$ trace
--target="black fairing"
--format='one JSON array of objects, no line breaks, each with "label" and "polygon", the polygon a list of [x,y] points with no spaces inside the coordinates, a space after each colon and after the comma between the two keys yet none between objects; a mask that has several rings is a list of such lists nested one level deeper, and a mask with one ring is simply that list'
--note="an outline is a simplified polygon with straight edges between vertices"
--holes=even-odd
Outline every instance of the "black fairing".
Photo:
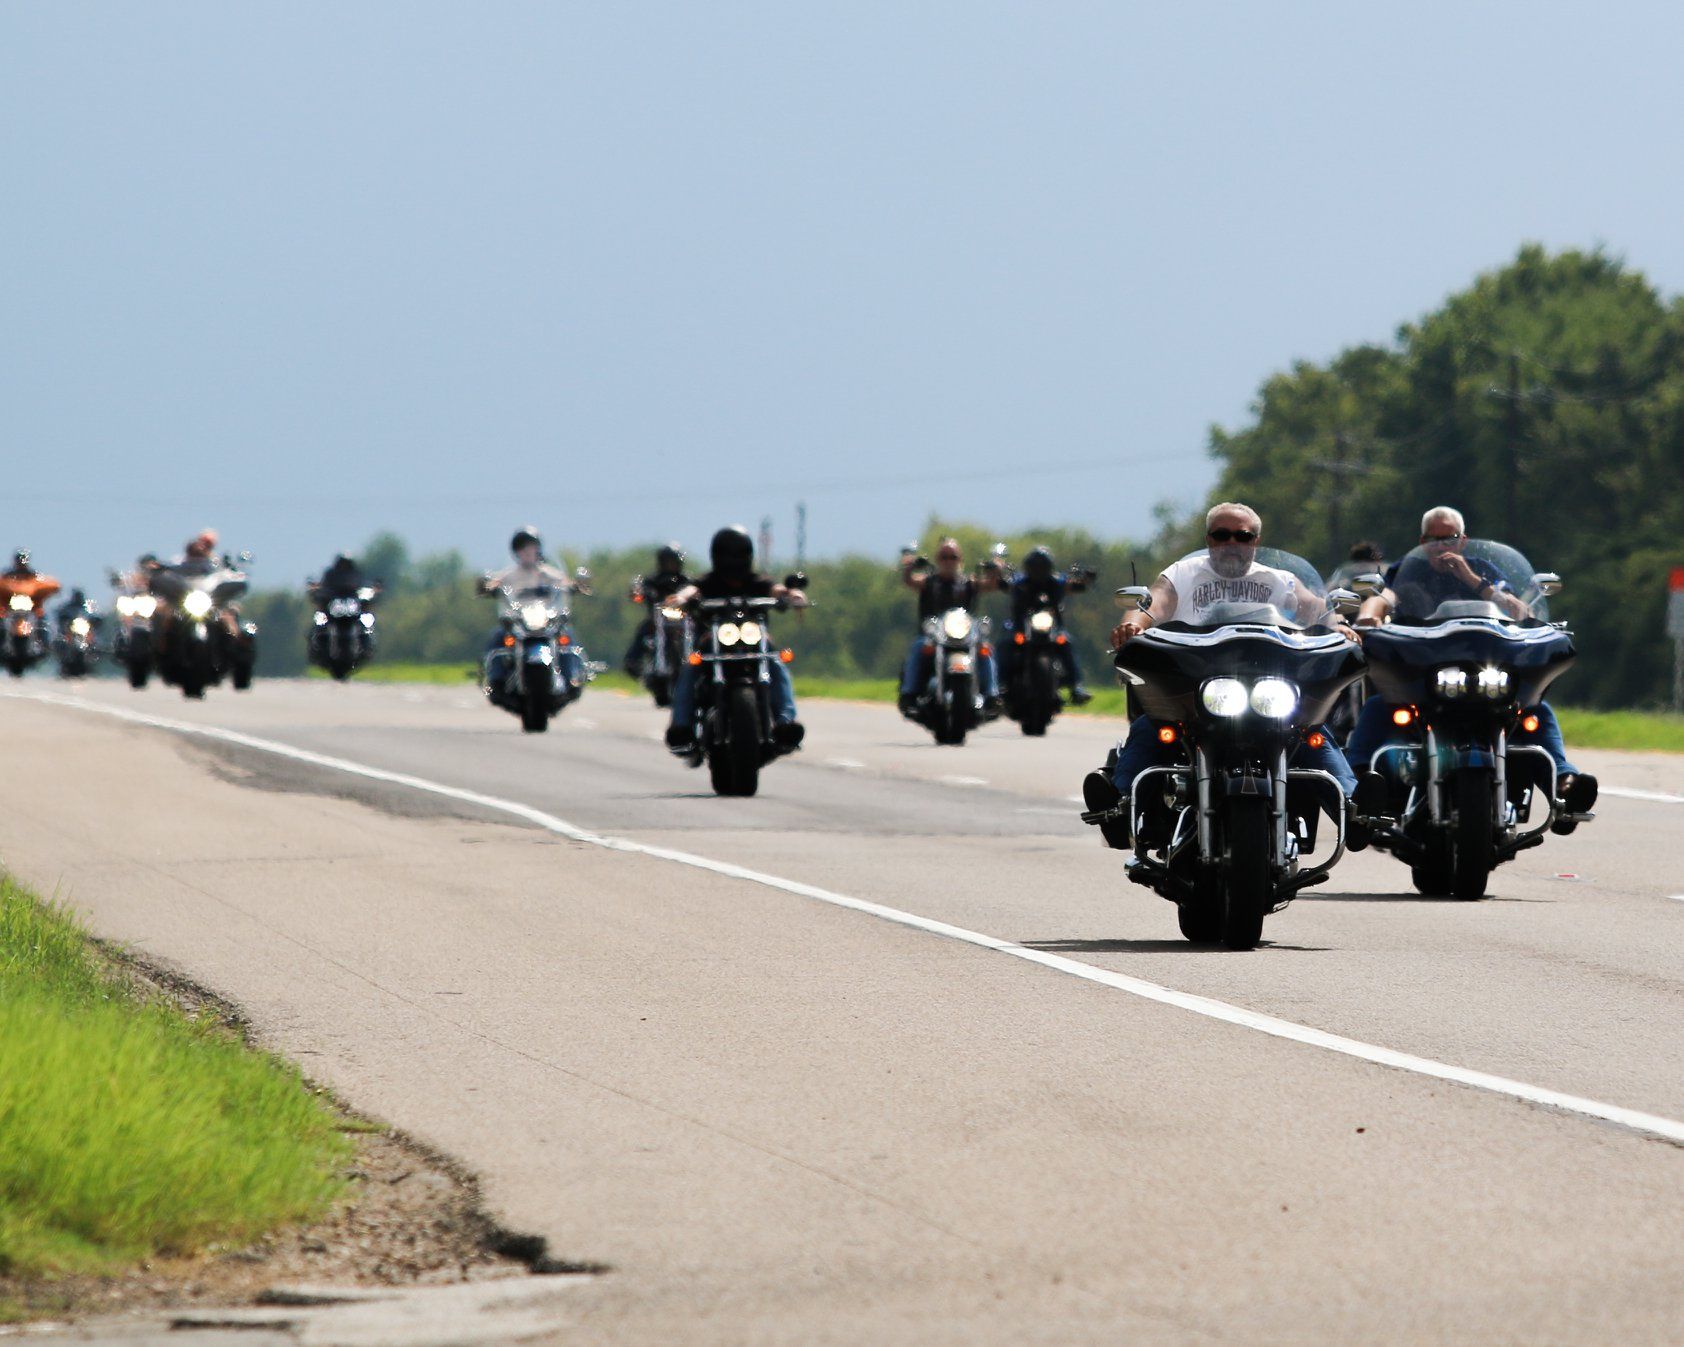
[{"label": "black fairing", "polygon": [[[1366,666],[1361,648],[1337,635],[1290,630],[1231,627],[1200,627],[1169,621],[1133,639],[1116,654],[1115,664],[1131,684],[1140,709],[1151,719],[1187,724],[1203,714],[1198,702],[1200,687],[1209,678],[1228,675],[1250,679],[1275,676],[1297,685],[1301,703],[1291,719],[1298,726],[1313,726],[1325,720],[1339,694],[1363,675]],[[1156,639],[1158,633],[1218,636],[1207,644],[1189,645]]]},{"label": "black fairing", "polygon": [[1432,699],[1435,670],[1454,664],[1469,669],[1493,667],[1508,671],[1513,681],[1512,701],[1524,708],[1540,703],[1549,685],[1573,663],[1577,654],[1569,632],[1539,624],[1521,625],[1494,620],[1427,622],[1417,625],[1396,624],[1368,631],[1363,642],[1370,662],[1368,672],[1376,693],[1388,702],[1406,705],[1423,705]]}]

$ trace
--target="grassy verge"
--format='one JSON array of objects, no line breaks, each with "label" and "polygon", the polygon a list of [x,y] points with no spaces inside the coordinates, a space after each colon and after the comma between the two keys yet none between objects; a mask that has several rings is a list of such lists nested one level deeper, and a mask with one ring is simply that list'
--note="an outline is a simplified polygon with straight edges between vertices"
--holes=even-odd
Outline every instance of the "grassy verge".
[{"label": "grassy verge", "polygon": [[1556,706],[1555,710],[1568,746],[1644,751],[1684,752],[1684,715],[1660,712],[1626,711],[1602,711]]},{"label": "grassy verge", "polygon": [[0,1274],[10,1278],[103,1271],[158,1254],[193,1254],[215,1244],[247,1241],[265,1231],[321,1213],[343,1188],[338,1173],[351,1147],[325,1103],[308,1089],[292,1066],[250,1049],[213,1018],[194,1018],[112,969],[73,918],[8,880],[0,880]]},{"label": "grassy verge", "polygon": [[[352,677],[354,682],[438,684],[456,686],[472,682],[477,675],[477,667],[469,662],[440,664],[416,663],[387,663],[375,660],[357,671]],[[305,676],[312,679],[329,679],[327,671],[315,666],[307,668]]]}]

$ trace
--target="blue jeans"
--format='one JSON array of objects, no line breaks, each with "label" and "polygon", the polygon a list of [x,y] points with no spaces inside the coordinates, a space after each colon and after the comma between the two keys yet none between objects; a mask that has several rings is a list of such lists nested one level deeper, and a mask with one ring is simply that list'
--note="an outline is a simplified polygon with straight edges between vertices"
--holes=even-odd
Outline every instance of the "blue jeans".
[{"label": "blue jeans", "polygon": [[[1375,752],[1394,739],[1394,728],[1391,716],[1394,706],[1376,695],[1366,701],[1360,711],[1346,745],[1346,752],[1350,759],[1366,767]],[[1532,709],[1538,718],[1538,729],[1532,733],[1518,727],[1511,735],[1511,743],[1541,746],[1551,755],[1557,774],[1577,774],[1578,770],[1566,757],[1564,741],[1556,716],[1546,701]]]},{"label": "blue jeans", "polygon": [[[671,725],[688,728],[694,724],[697,679],[700,667],[686,664],[680,668],[673,688]],[[772,664],[771,694],[774,723],[790,723],[796,719],[796,706],[791,677],[787,665],[775,660]]]},{"label": "blue jeans", "polygon": [[[1158,740],[1156,732],[1158,723],[1141,715],[1132,722],[1127,736],[1120,747],[1112,775],[1113,783],[1121,794],[1128,795],[1137,776],[1147,767],[1166,764],[1172,757],[1174,749]],[[1347,798],[1355,794],[1356,776],[1345,756],[1334,743],[1330,734],[1322,726],[1323,744],[1319,749],[1303,742],[1290,756],[1288,765],[1326,771],[1338,781],[1341,790]]]},{"label": "blue jeans", "polygon": [[[914,639],[904,663],[900,691],[903,696],[914,697],[922,695],[933,673],[933,653],[925,651],[925,639],[921,636]],[[986,700],[997,696],[997,680],[994,659],[990,656],[982,655],[979,650],[976,670],[978,690]]]}]

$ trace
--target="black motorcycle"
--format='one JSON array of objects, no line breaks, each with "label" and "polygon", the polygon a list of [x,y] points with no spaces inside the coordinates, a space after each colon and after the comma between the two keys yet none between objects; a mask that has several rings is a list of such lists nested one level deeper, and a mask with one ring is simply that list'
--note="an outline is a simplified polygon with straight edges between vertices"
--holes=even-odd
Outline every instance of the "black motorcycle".
[{"label": "black motorcycle", "polygon": [[674,680],[690,655],[694,642],[693,626],[689,615],[683,608],[672,603],[670,595],[664,597],[649,590],[640,576],[633,579],[631,590],[632,602],[649,605],[651,630],[646,642],[646,655],[641,674],[641,681],[657,707],[670,707]]},{"label": "black motorcycle", "polygon": [[[486,656],[481,681],[489,702],[518,716],[524,732],[544,733],[553,717],[577,700],[598,671],[573,633],[568,590],[556,584],[513,589],[506,587],[499,589],[500,643]],[[577,571],[578,592],[588,593],[589,572],[582,568]]]},{"label": "black motorcycle", "polygon": [[[1218,604],[1200,626],[1169,619],[1132,638],[1114,657],[1116,668],[1163,745],[1172,746],[1170,763],[1146,768],[1136,778],[1127,809],[1119,805],[1134,855],[1127,862],[1128,877],[1177,904],[1181,934],[1191,941],[1248,950],[1259,942],[1265,917],[1283,908],[1299,890],[1323,882],[1346,849],[1346,809],[1338,781],[1326,771],[1289,766],[1293,750],[1316,735],[1337,695],[1364,672],[1362,648],[1332,629],[1333,612],[1316,571],[1300,558],[1271,549],[1259,549],[1257,561],[1296,576],[1304,625],[1271,605]],[[1300,863],[1315,849],[1320,808],[1332,804],[1337,834],[1327,859],[1308,867]],[[1118,593],[1125,607],[1149,607],[1149,590],[1134,587]],[[1331,597],[1340,611],[1355,611],[1357,595],[1346,592]]]},{"label": "black motorcycle", "polygon": [[[1006,714],[1018,722],[1023,735],[1041,737],[1064,706],[1061,685],[1063,663],[1061,647],[1068,646],[1071,636],[1059,619],[1059,601],[1051,589],[1030,588],[1024,593],[1025,605],[1020,624],[1014,622],[1007,638],[1013,647],[1001,690]],[[1071,566],[1067,573],[1069,581],[1065,596],[1082,591],[1097,575],[1090,567]]]},{"label": "black motorcycle", "polygon": [[0,643],[0,661],[12,677],[20,677],[31,667],[45,658],[48,652],[44,622],[32,599],[25,594],[13,593],[8,596],[3,639]]},{"label": "black motorcycle", "polygon": [[[693,766],[707,762],[713,789],[720,796],[752,796],[757,793],[760,769],[790,749],[777,740],[772,687],[775,663],[792,663],[793,651],[774,647],[768,625],[770,612],[787,607],[786,600],[745,596],[694,600],[694,608],[700,618],[697,645],[688,657],[696,678]],[[805,576],[792,575],[784,582],[793,589],[805,588]]]},{"label": "black motorcycle", "polygon": [[154,626],[158,612],[158,598],[151,593],[139,590],[113,572],[110,580],[117,591],[113,602],[116,618],[111,652],[113,661],[123,669],[131,687],[138,689],[146,687],[154,667]]},{"label": "black motorcycle", "polygon": [[[1415,886],[1424,894],[1484,898],[1492,869],[1541,842],[1552,825],[1589,821],[1591,813],[1572,814],[1557,794],[1554,760],[1542,746],[1512,741],[1517,728],[1536,729],[1534,709],[1576,656],[1571,634],[1548,619],[1547,597],[1560,589],[1559,577],[1535,571],[1517,551],[1502,544],[1469,539],[1461,553],[1491,587],[1488,598],[1443,596],[1455,587],[1444,582],[1447,548],[1422,546],[1402,560],[1391,585],[1397,601],[1389,624],[1366,633],[1364,640],[1373,690],[1392,708],[1392,741],[1372,754],[1372,767],[1389,782],[1395,824],[1377,832],[1374,843],[1410,865]],[[1361,587],[1376,588],[1380,577],[1372,576]]]},{"label": "black motorcycle", "polygon": [[923,651],[930,664],[929,676],[908,717],[929,729],[938,744],[962,746],[971,730],[979,727],[987,718],[978,678],[981,661],[993,655],[987,642],[988,620],[976,616],[962,607],[954,607],[924,622]]},{"label": "black motorcycle", "polygon": [[311,662],[325,669],[334,680],[343,681],[372,657],[376,644],[376,617],[374,606],[380,592],[379,585],[364,585],[352,590],[348,588],[334,593],[317,590],[313,596],[316,608],[308,641],[308,651]]},{"label": "black motorcycle", "polygon": [[247,575],[225,557],[220,563],[206,558],[157,569],[149,581],[156,602],[151,634],[151,656],[159,678],[191,699],[202,698],[206,689],[229,677],[236,691],[250,689],[255,662],[257,629],[253,623],[237,621],[231,610],[250,587]]},{"label": "black motorcycle", "polygon": [[60,677],[68,679],[85,677],[91,675],[101,656],[100,635],[104,620],[91,603],[85,603],[76,608],[58,615],[58,631],[53,648]]}]

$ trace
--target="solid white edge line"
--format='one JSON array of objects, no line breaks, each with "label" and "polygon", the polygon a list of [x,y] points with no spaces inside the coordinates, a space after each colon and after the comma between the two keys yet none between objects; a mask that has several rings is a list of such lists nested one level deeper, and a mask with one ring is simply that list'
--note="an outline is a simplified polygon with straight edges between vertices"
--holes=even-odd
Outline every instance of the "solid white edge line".
[{"label": "solid white edge line", "polygon": [[903,926],[977,946],[1145,999],[1288,1041],[1602,1121],[1684,1145],[1684,1122],[1577,1096],[1355,1040],[1227,1003],[1188,993],[898,909],[693,854],[590,832],[531,806],[213,726],[202,726],[55,695],[7,692],[5,696],[93,712],[144,726],[215,739],[331,770],[421,791],[513,816],[568,839],[610,850],[668,861],[870,915]]}]

